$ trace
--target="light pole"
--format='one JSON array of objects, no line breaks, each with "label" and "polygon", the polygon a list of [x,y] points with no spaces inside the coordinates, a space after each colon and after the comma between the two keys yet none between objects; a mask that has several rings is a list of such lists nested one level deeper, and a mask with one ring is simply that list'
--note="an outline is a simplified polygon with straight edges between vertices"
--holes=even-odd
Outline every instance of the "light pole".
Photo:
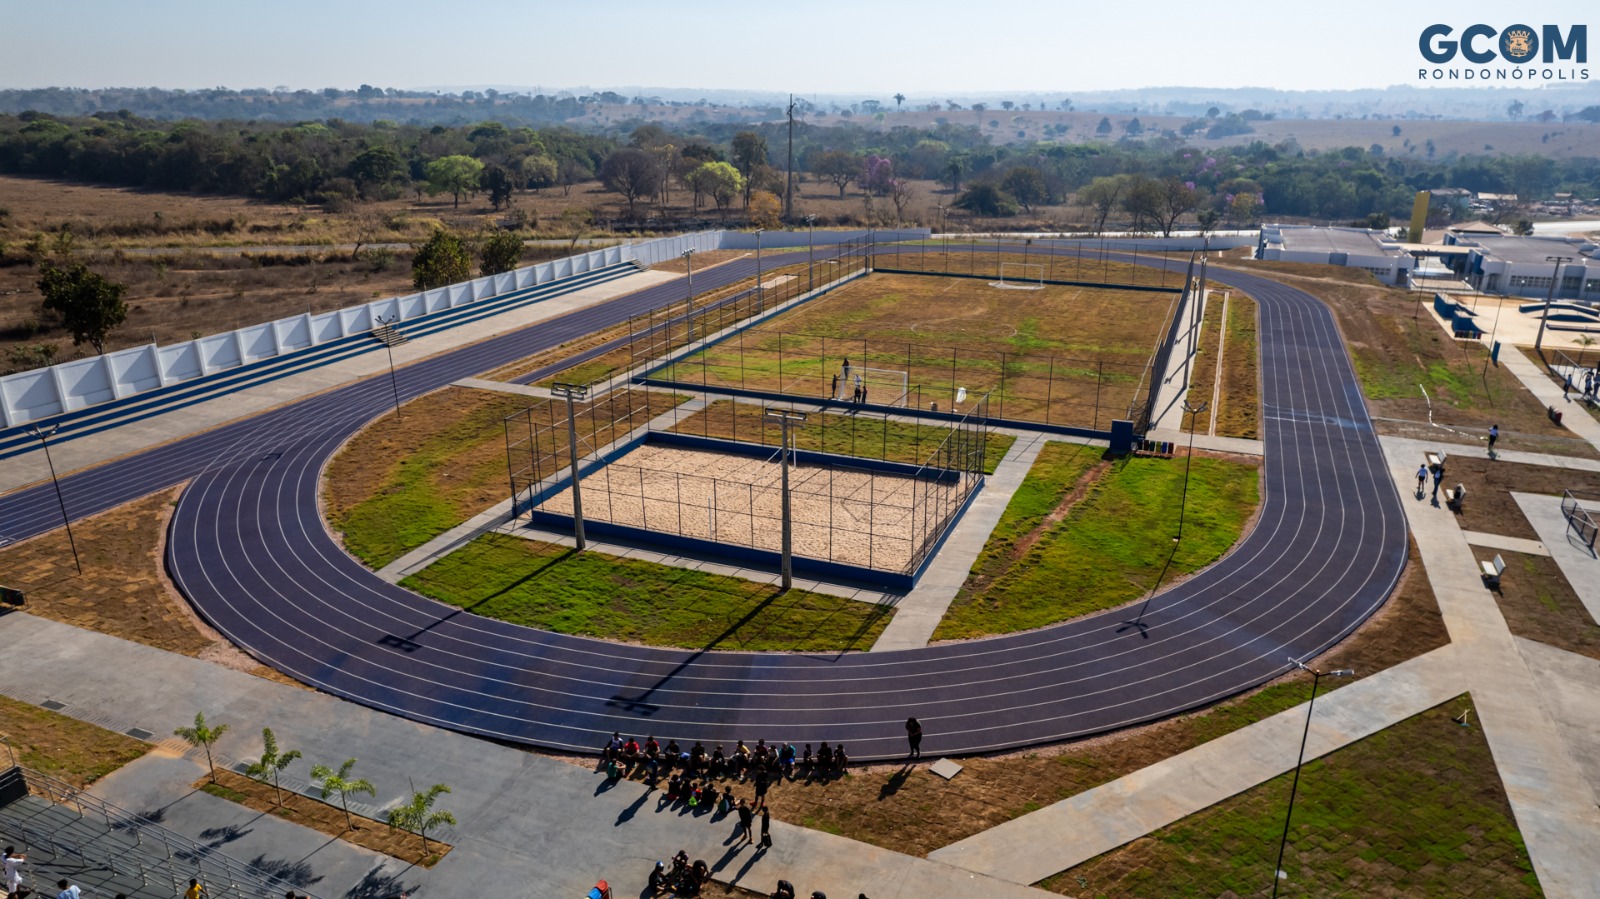
[{"label": "light pole", "polygon": [[30,434],[40,440],[45,453],[54,489],[57,497],[65,528],[74,557],[75,566],[79,575],[82,575],[81,561],[76,549],[75,540],[70,527],[70,519],[66,510],[63,496],[53,464],[53,459],[50,452],[48,440],[59,428],[59,424],[55,424],[46,429],[36,426],[29,429]]},{"label": "light pole", "polygon": [[1290,823],[1311,722],[1315,699],[1320,678],[1324,676],[1339,677],[1349,677],[1355,674],[1354,669],[1341,669],[1328,672],[1319,672],[1309,667],[1302,662],[1291,658],[1290,660],[1296,667],[1313,675],[1313,688],[1308,706],[1306,722],[1291,788],[1291,792],[1277,861],[1274,872],[1273,898],[1277,897],[1280,883],[1287,875],[1282,869],[1283,860]]},{"label": "light pole", "polygon": [[588,390],[587,386],[559,382],[552,384],[551,392],[555,397],[565,398],[569,436],[569,450],[573,504],[574,536],[577,551],[583,551],[586,547],[580,485],[579,458],[577,451],[574,404],[575,400],[581,401],[586,398]]},{"label": "light pole", "polygon": [[1174,541],[1181,541],[1186,507],[1186,498],[1193,453],[1194,437],[1197,419],[1197,415],[1208,407],[1209,401],[1203,402],[1197,406],[1192,406],[1186,399],[1183,403],[1183,410],[1191,415],[1189,450],[1186,457],[1184,482],[1181,496],[1178,534]]},{"label": "light pole", "polygon": [[1535,343],[1535,352],[1541,354],[1542,338],[1546,327],[1554,294],[1560,278],[1560,270],[1562,263],[1574,261],[1572,257],[1552,255],[1546,257],[1546,262],[1553,262],[1555,266],[1549,291],[1547,297]]},{"label": "light pole", "polygon": [[[397,418],[401,417],[397,378],[392,352],[392,344],[391,339],[384,339],[391,375],[391,383],[393,394],[395,411]],[[375,322],[379,328],[390,325],[398,319],[400,313],[397,311],[388,316],[375,316]]]},{"label": "light pole", "polygon": [[757,229],[755,233],[756,242],[757,268],[756,282],[758,303],[758,310],[764,311],[764,297],[762,285],[762,256],[761,237],[765,229]]},{"label": "light pole", "polygon": [[815,214],[808,214],[805,218],[808,228],[808,292],[814,289],[814,230]]},{"label": "light pole", "polygon": [[[692,268],[692,258],[696,251],[693,247],[684,251],[682,255],[686,264],[686,273],[687,295],[686,300],[687,310],[686,314],[687,328],[686,346],[693,342],[693,323],[692,319],[693,311]],[[668,345],[670,346],[670,328]]]},{"label": "light pole", "polygon": [[789,446],[789,427],[791,423],[803,423],[807,418],[807,413],[794,410],[769,408],[764,411],[764,417],[779,421],[781,429],[781,518],[782,526],[780,571],[781,577],[781,589],[788,592],[792,587],[792,534],[791,501],[789,486],[789,472],[792,452]]}]

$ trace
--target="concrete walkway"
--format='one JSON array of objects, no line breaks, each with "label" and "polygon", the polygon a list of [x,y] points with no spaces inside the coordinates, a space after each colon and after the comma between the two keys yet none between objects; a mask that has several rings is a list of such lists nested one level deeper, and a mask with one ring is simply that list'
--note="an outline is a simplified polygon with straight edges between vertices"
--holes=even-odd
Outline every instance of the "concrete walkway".
[{"label": "concrete walkway", "polygon": [[1562,425],[1591,444],[1600,447],[1600,423],[1583,408],[1581,403],[1564,398],[1562,388],[1546,375],[1540,363],[1526,355],[1522,348],[1514,346],[1504,346],[1501,353],[1500,363],[1509,371],[1544,405],[1563,411]]},{"label": "concrete walkway", "polygon": [[[1307,712],[1305,703],[1112,782],[1077,795],[931,853],[930,858],[1020,883],[1033,883],[1084,862],[1206,808],[1294,768]],[[1305,752],[1308,762],[1460,695],[1462,675],[1453,648],[1443,647],[1319,697]]]},{"label": "concrete walkway", "polygon": [[1029,434],[1017,437],[992,474],[986,477],[982,490],[959,520],[933,561],[912,590],[896,605],[896,613],[872,647],[873,652],[926,646],[949,606],[956,596],[1009,503],[1047,441],[1043,435]]},{"label": "concrete walkway", "polygon": [[1195,349],[1202,338],[1204,319],[1204,303],[1209,301],[1214,291],[1208,290],[1196,314],[1185,308],[1177,310],[1184,317],[1168,359],[1166,376],[1161,384],[1151,386],[1158,391],[1151,423],[1152,430],[1183,432],[1186,420],[1183,404],[1186,399],[1198,365]]},{"label": "concrete walkway", "polygon": [[[51,451],[58,474],[64,474],[184,437],[385,371],[389,363],[385,353],[369,352],[124,424],[89,438],[52,442]],[[641,272],[422,336],[394,348],[394,364],[398,367],[447,351],[681,277],[665,272]],[[49,472],[43,452],[37,450],[8,459],[0,469],[0,494],[49,478]]]},{"label": "concrete walkway", "polygon": [[[1035,889],[775,821],[772,825],[774,848],[764,853],[732,847],[733,821],[662,806],[658,795],[631,781],[609,787],[593,770],[373,711],[316,692],[279,684],[192,659],[20,613],[0,616],[0,689],[19,701],[60,703],[60,712],[122,733],[134,728],[162,736],[192,722],[196,710],[233,727],[216,746],[220,764],[233,764],[259,751],[260,727],[272,727],[282,747],[306,754],[290,773],[303,778],[311,763],[337,764],[357,757],[356,774],[372,780],[379,792],[370,815],[405,798],[410,785],[448,784],[453,790],[435,806],[455,813],[460,823],[437,834],[455,847],[433,870],[407,869],[389,875],[393,891],[367,892],[355,881],[362,866],[339,853],[307,850],[320,835],[276,836],[278,828],[257,827],[246,855],[294,862],[313,883],[307,890],[321,897],[388,896],[406,888],[415,896],[581,896],[600,878],[609,880],[617,897],[641,896],[651,864],[682,849],[717,868],[718,878],[769,893],[778,878],[792,880],[805,896],[817,888],[835,896],[867,895],[879,899],[966,899],[977,896],[1005,899],[1047,896]],[[126,784],[110,783],[108,792],[149,808],[165,808],[164,825],[189,830],[214,826],[208,802],[187,824],[189,787],[194,769],[149,762],[150,783],[140,783],[137,768]]]}]

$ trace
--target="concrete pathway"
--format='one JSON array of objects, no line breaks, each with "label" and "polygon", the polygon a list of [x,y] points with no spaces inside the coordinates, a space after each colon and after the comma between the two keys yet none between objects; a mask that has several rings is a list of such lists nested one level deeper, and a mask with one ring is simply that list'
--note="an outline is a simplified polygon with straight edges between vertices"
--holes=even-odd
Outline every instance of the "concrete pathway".
[{"label": "concrete pathway", "polygon": [[[385,353],[369,352],[124,424],[91,437],[52,443],[51,452],[59,474],[91,466],[245,417],[385,371],[389,363]],[[681,277],[668,272],[641,272],[422,336],[394,348],[394,364],[399,367],[428,357]],[[0,494],[46,479],[50,475],[43,452],[36,450],[8,459],[0,469]]]},{"label": "concrete pathway", "polygon": [[1513,374],[1544,405],[1563,411],[1563,426],[1594,445],[1600,448],[1600,423],[1585,410],[1580,402],[1574,402],[1563,397],[1561,386],[1552,381],[1545,373],[1540,363],[1529,357],[1520,346],[1503,346],[1499,363]]},{"label": "concrete pathway", "polygon": [[959,520],[933,561],[912,590],[897,604],[895,615],[872,647],[873,652],[926,646],[949,606],[956,596],[1009,503],[1047,441],[1043,435],[1031,434],[1019,436],[996,467],[994,474],[986,477],[982,490]]},{"label": "concrete pathway", "polygon": [[1595,623],[1600,621],[1600,560],[1589,546],[1578,538],[1575,532],[1569,529],[1562,509],[1560,497],[1514,492],[1512,497],[1533,527],[1548,555],[1554,559],[1566,580]]},{"label": "concrete pathway", "polygon": [[[1502,550],[1549,557],[1550,551],[1539,541],[1463,530],[1462,536],[1470,546]],[[1472,499],[1469,491],[1468,500]]]},{"label": "concrete pathway", "polygon": [[[930,858],[1020,883],[1033,883],[1087,861],[1294,768],[1308,711],[1303,704],[1112,782],[1077,795],[930,853]],[[1306,760],[1315,759],[1451,699],[1463,691],[1457,656],[1451,647],[1444,647],[1318,697],[1306,750]]]},{"label": "concrete pathway", "polygon": [[1178,313],[1185,319],[1178,332],[1169,356],[1166,374],[1162,383],[1151,387],[1158,390],[1151,423],[1152,429],[1185,433],[1186,418],[1183,407],[1198,364],[1195,349],[1202,337],[1204,318],[1204,302],[1208,302],[1215,291],[1208,290],[1199,310],[1190,317],[1188,309],[1180,309]]},{"label": "concrete pathway", "polygon": [[[1260,440],[1209,435],[1194,434],[1192,444],[1195,449],[1255,456],[1265,456],[1265,443]],[[1155,428],[1147,433],[1148,440],[1169,441],[1180,447],[1187,448],[1190,444],[1190,435],[1187,431],[1163,428]]]},{"label": "concrete pathway", "polygon": [[[617,897],[642,895],[651,863],[682,850],[717,867],[718,876],[769,893],[778,878],[792,880],[805,896],[817,888],[837,897],[864,894],[879,899],[966,899],[977,896],[1005,899],[1048,895],[1024,886],[778,822],[771,825],[775,848],[764,853],[731,847],[732,821],[661,806],[658,795],[630,781],[607,788],[604,779],[586,767],[453,733],[178,655],[19,613],[0,616],[0,690],[21,701],[60,703],[62,713],[123,733],[133,728],[165,736],[203,710],[212,722],[233,725],[216,747],[220,764],[232,765],[259,752],[260,727],[272,726],[282,747],[300,749],[306,758],[289,772],[302,778],[310,765],[359,758],[355,773],[373,781],[380,795],[362,810],[371,815],[403,799],[411,785],[449,784],[453,791],[436,806],[456,813],[460,823],[437,834],[455,847],[433,870],[403,869],[392,877],[393,894],[407,888],[414,897],[515,896],[579,897],[600,878],[609,880]],[[194,768],[150,762],[105,787],[113,796],[151,808],[166,808],[163,824],[186,832],[215,826],[210,803],[187,805]],[[303,863],[305,875],[316,879],[308,891],[322,897],[392,895],[360,891],[361,864],[329,850],[309,851],[321,835],[279,836],[279,828],[256,825],[246,855]]]}]

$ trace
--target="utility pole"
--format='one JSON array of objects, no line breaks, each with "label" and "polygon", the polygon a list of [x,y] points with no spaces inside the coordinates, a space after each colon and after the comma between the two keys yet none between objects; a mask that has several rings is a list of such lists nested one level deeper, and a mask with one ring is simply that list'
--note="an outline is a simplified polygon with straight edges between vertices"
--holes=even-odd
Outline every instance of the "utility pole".
[{"label": "utility pole", "polygon": [[1320,672],[1307,666],[1302,662],[1291,658],[1290,660],[1296,667],[1313,675],[1313,687],[1308,705],[1307,716],[1292,786],[1278,858],[1274,874],[1274,882],[1272,896],[1276,899],[1281,881],[1287,878],[1287,873],[1282,868],[1290,822],[1306,747],[1318,685],[1322,676],[1347,677],[1355,675],[1354,669],[1342,669],[1326,672]]},{"label": "utility pole", "polygon": [[762,284],[762,256],[761,237],[765,230],[759,228],[755,231],[756,243],[757,269],[756,282],[758,305],[758,310],[764,311],[764,294]]},{"label": "utility pole", "polygon": [[37,426],[29,428],[28,433],[40,440],[45,453],[52,481],[73,555],[77,573],[82,576],[81,561],[76,549],[75,540],[70,527],[70,521],[49,448],[48,440],[59,428],[59,423],[50,426],[47,430]]},{"label": "utility pole", "polygon": [[1554,294],[1559,283],[1561,264],[1573,261],[1573,257],[1551,255],[1546,257],[1546,262],[1554,262],[1555,266],[1550,287],[1544,307],[1535,343],[1535,351],[1542,356],[1541,350],[1543,337],[1549,316]]},{"label": "utility pole", "polygon": [[789,485],[789,474],[792,452],[790,445],[789,427],[791,423],[803,423],[807,418],[807,413],[794,410],[769,408],[764,411],[764,417],[779,421],[781,429],[781,522],[782,526],[780,571],[781,577],[781,589],[786,592],[792,588],[792,528],[791,499]]},{"label": "utility pole", "polygon": [[552,395],[565,399],[569,434],[569,453],[571,469],[571,482],[573,505],[574,535],[577,551],[583,551],[586,547],[580,486],[579,457],[577,452],[574,401],[585,399],[588,391],[587,386],[557,382],[552,385],[551,390]]},{"label": "utility pole", "polygon": [[786,190],[784,200],[784,222],[792,221],[793,167],[794,119],[795,105],[793,96],[791,93],[787,109],[788,127],[788,141],[786,175]]},{"label": "utility pole", "polygon": [[[691,248],[685,250],[682,255],[686,264],[686,272],[687,294],[686,298],[687,308],[686,317],[687,325],[686,346],[693,343],[693,303],[694,295],[692,287],[692,258],[696,250]],[[667,327],[668,333],[668,344],[670,348],[670,323]]]},{"label": "utility pole", "polygon": [[[392,352],[393,338],[384,340],[391,376],[391,382],[395,411],[397,418],[401,417],[397,378]],[[391,326],[399,317],[399,312],[397,311],[388,316],[376,316],[377,327]]]},{"label": "utility pole", "polygon": [[810,214],[805,217],[808,228],[808,292],[814,290],[814,223],[816,218],[816,214]]}]

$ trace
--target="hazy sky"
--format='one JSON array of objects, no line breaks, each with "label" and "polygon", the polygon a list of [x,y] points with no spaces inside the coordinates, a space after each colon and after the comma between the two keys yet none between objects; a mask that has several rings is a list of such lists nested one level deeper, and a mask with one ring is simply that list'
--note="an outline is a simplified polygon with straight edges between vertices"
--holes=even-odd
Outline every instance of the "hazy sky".
[{"label": "hazy sky", "polygon": [[1002,91],[1074,91],[1171,85],[1339,89],[1416,83],[1418,34],[1427,25],[1589,24],[1596,82],[1600,76],[1600,3],[1558,2],[1405,2],[1261,0],[1219,2],[1030,0],[892,3],[875,0],[817,0],[797,2],[504,0],[277,0],[271,3],[179,0],[0,0],[0,87],[101,86],[353,88],[364,82],[382,87],[462,86],[734,88],[813,93],[934,95]]}]

